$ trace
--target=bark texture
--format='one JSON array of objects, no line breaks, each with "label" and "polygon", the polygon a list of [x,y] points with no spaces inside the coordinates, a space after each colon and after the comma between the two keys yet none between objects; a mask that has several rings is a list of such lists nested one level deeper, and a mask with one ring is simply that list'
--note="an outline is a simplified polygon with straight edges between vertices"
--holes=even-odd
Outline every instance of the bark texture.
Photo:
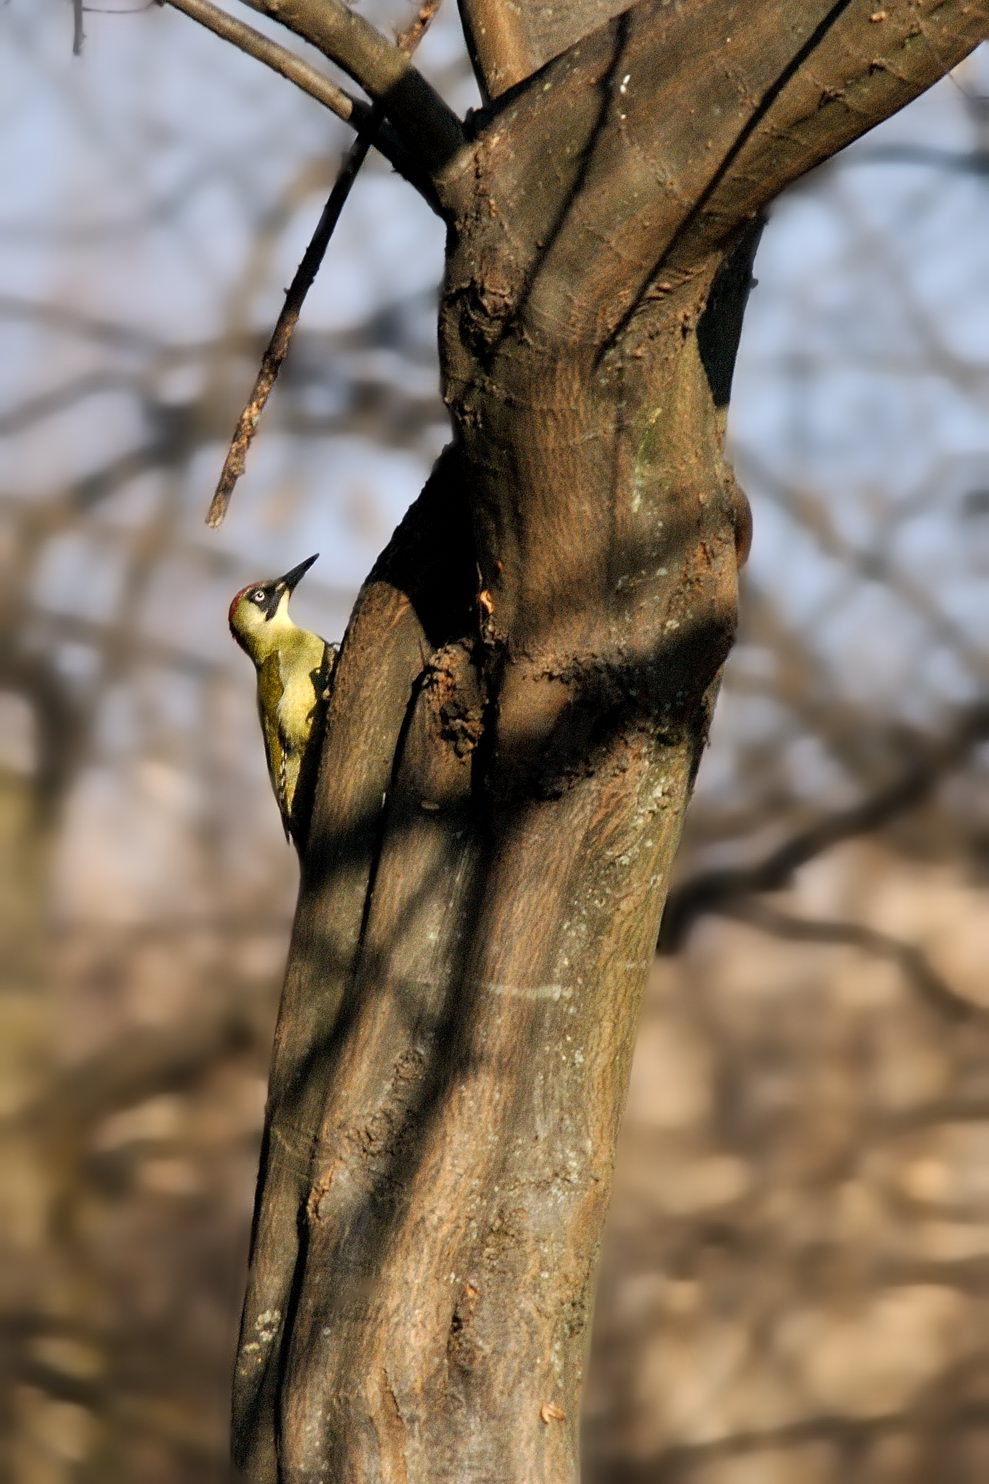
[{"label": "bark texture", "polygon": [[819,3],[642,2],[612,19],[602,3],[564,7],[461,2],[488,104],[436,179],[450,234],[440,320],[443,384],[455,438],[362,590],[341,651],[276,1041],[249,1282],[235,1385],[234,1454],[242,1475],[256,1481],[562,1483],[578,1476],[577,1425],[595,1265],[639,1004],[692,782],[735,621],[737,547],[746,545],[747,513],[722,454],[725,414],[760,213],[779,189],[935,80],[989,30],[986,5]]}]

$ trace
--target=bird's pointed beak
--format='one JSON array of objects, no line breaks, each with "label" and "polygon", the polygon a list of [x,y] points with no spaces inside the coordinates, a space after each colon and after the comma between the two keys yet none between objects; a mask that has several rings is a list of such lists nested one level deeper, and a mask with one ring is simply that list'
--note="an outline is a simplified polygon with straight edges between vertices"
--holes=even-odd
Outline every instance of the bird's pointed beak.
[{"label": "bird's pointed beak", "polygon": [[279,579],[277,585],[279,589],[285,588],[291,594],[302,577],[316,561],[319,555],[318,553],[311,556],[292,569]]}]

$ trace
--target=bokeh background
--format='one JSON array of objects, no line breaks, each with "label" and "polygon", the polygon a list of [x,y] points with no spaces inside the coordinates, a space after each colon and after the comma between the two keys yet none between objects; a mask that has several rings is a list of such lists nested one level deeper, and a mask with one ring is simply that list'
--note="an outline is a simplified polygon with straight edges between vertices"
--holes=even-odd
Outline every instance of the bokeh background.
[{"label": "bokeh background", "polygon": [[[224,615],[234,589],[321,552],[295,603],[299,620],[339,638],[356,588],[445,440],[433,342],[443,232],[414,194],[372,157],[349,202],[226,524],[214,535],[202,522],[231,430],[287,283],[318,215],[348,133],[312,102],[176,14],[155,7],[86,13],[82,55],[76,57],[70,6],[10,0],[0,16],[0,436],[0,1159],[0,1475],[22,1484],[194,1484],[223,1478],[227,1399],[274,1015],[290,925],[296,870],[268,791],[247,659],[230,643]],[[756,510],[741,629],[703,768],[643,1019],[605,1249],[586,1410],[587,1479],[618,1484],[983,1484],[989,1477],[989,835],[986,581],[989,559],[989,63],[985,51],[775,206],[761,247],[736,380],[731,437],[736,468]],[[420,52],[422,67],[459,109],[474,101],[450,0]],[[383,24],[407,18],[398,3],[363,8]]]}]

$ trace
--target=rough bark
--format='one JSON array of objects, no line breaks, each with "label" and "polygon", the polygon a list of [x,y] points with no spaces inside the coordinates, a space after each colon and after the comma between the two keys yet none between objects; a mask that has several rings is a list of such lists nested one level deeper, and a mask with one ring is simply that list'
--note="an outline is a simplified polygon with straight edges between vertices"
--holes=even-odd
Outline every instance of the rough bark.
[{"label": "rough bark", "polygon": [[516,5],[503,35],[484,27],[510,8],[461,3],[490,105],[436,181],[450,230],[440,324],[443,388],[456,436],[360,594],[341,652],[277,1035],[235,1395],[235,1462],[254,1481],[572,1481],[578,1472],[577,1423],[595,1264],[640,997],[735,612],[737,546],[745,540],[744,504],[722,457],[725,413],[759,213],[776,191],[940,76],[989,29],[985,5],[837,3],[639,3],[530,76],[559,44],[547,7]]}]

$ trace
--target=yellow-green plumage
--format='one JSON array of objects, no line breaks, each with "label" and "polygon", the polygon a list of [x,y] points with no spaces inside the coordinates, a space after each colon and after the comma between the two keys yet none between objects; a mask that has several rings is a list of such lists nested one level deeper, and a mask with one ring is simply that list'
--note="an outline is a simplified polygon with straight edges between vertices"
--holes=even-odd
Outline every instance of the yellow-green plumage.
[{"label": "yellow-green plumage", "polygon": [[288,834],[303,755],[310,740],[314,724],[321,709],[328,671],[332,669],[333,652],[319,636],[296,627],[286,638],[286,646],[267,656],[258,669],[258,707],[272,785]]},{"label": "yellow-green plumage", "polygon": [[284,577],[243,589],[231,603],[229,618],[233,636],[254,662],[257,672],[257,701],[270,778],[287,835],[299,842],[302,821],[296,819],[294,810],[301,775],[307,766],[309,745],[322,733],[321,723],[336,658],[335,649],[318,635],[295,626],[288,613],[289,597],[297,582],[314,560],[314,556]]}]

